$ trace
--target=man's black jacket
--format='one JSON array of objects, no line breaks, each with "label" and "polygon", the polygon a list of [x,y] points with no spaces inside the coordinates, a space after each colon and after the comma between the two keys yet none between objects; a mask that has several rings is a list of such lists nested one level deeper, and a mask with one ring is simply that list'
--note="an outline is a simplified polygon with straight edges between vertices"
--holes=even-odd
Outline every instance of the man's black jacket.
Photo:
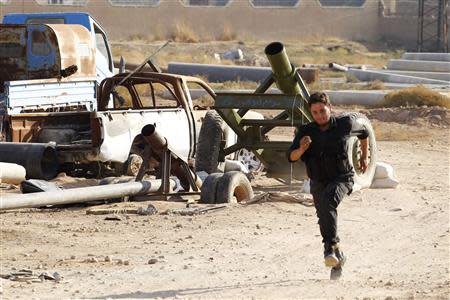
[{"label": "man's black jacket", "polygon": [[312,142],[301,158],[306,164],[308,177],[313,181],[327,183],[335,180],[342,181],[348,181],[353,179],[354,171],[349,160],[353,158],[348,157],[348,140],[350,136],[356,136],[360,139],[364,139],[368,137],[369,133],[365,126],[356,121],[356,116],[339,116],[337,117],[331,116],[329,128],[325,131],[321,131],[317,123],[313,122],[300,127],[287,153],[289,161],[292,162],[290,158],[290,153],[299,147],[300,139],[304,136],[310,136]]}]

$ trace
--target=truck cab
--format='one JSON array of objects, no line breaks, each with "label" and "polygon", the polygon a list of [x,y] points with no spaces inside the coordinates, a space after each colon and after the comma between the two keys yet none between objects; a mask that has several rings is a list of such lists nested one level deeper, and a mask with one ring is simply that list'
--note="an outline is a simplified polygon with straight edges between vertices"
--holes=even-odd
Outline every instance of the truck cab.
[{"label": "truck cab", "polygon": [[113,60],[110,47],[106,33],[96,20],[87,13],[77,12],[65,12],[63,13],[14,13],[5,15],[3,19],[3,24],[21,24],[25,25],[32,24],[68,24],[84,26],[89,32],[91,36],[92,44],[95,45],[96,51],[95,57],[97,82],[99,83],[105,78],[113,76],[114,70]]}]

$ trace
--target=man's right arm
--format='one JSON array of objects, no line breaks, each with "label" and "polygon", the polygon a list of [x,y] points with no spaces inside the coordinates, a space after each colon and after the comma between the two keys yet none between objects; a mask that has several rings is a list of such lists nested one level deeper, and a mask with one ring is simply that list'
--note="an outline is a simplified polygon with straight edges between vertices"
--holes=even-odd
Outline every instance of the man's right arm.
[{"label": "man's right arm", "polygon": [[293,141],[293,142],[288,151],[288,158],[289,162],[294,162],[301,158],[304,153],[308,150],[309,146],[312,142],[310,136],[305,135],[303,128],[300,128],[299,132],[298,132]]}]

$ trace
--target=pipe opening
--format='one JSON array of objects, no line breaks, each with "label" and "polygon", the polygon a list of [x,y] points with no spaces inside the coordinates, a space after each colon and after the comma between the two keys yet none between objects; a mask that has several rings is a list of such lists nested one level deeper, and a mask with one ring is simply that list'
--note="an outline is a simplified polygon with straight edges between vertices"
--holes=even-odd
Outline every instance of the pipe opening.
[{"label": "pipe opening", "polygon": [[54,148],[50,146],[45,148],[42,154],[42,156],[40,164],[40,174],[41,172],[43,178],[47,180],[54,178],[57,174],[58,168],[57,154],[55,148]]},{"label": "pipe opening", "polygon": [[284,47],[284,45],[280,42],[273,42],[266,46],[265,50],[265,54],[268,55],[275,55],[283,51]]},{"label": "pipe opening", "polygon": [[142,128],[141,134],[144,136],[148,136],[152,135],[155,131],[156,129],[154,125],[150,124],[147,125]]}]

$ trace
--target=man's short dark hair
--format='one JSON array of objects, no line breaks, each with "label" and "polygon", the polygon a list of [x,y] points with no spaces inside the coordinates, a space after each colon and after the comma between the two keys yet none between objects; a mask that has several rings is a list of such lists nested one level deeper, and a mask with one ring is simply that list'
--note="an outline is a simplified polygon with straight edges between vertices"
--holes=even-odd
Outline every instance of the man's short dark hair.
[{"label": "man's short dark hair", "polygon": [[316,92],[312,94],[311,93],[308,103],[308,104],[310,108],[312,104],[317,103],[322,103],[325,105],[329,105],[330,103],[329,98],[327,94],[323,92]]}]

